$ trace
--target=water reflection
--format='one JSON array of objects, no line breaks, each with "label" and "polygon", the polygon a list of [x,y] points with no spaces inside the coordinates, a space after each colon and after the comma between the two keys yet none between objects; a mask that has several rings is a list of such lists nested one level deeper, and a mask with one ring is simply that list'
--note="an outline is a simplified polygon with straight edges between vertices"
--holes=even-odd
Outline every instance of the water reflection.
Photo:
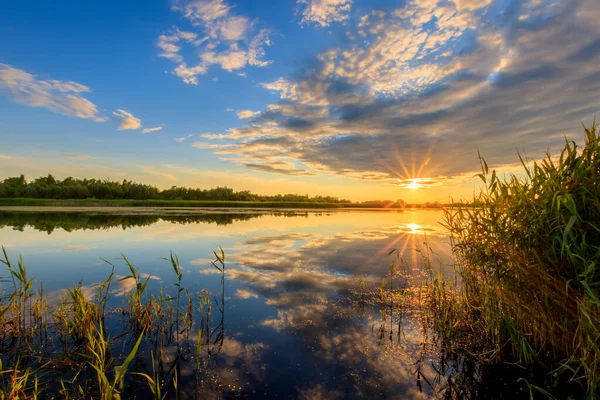
[{"label": "water reflection", "polygon": [[143,214],[127,215],[113,214],[108,211],[100,213],[91,212],[79,213],[55,212],[24,212],[0,211],[0,228],[11,227],[15,230],[22,231],[27,227],[50,234],[56,229],[62,229],[68,232],[83,230],[105,229],[118,227],[124,229],[153,225],[161,221],[170,222],[176,224],[185,224],[204,223],[220,225],[228,225],[238,221],[245,221],[267,215],[282,217],[290,217],[307,216],[306,212],[289,211],[285,212],[260,212],[256,211],[217,213],[205,211],[204,213],[191,210],[186,213],[180,214],[174,212],[170,215],[149,215]]},{"label": "water reflection", "polygon": [[[380,340],[374,329],[374,317],[347,301],[348,295],[359,286],[360,280],[376,286],[388,275],[389,252],[396,248],[411,267],[409,273],[415,283],[421,279],[421,251],[425,243],[438,257],[437,268],[445,268],[449,254],[447,240],[439,224],[440,212],[427,210],[399,212],[344,212],[236,213],[186,216],[50,214],[0,212],[0,244],[10,244],[12,254],[22,253],[28,266],[38,278],[58,291],[82,279],[87,287],[106,278],[107,270],[99,261],[100,257],[111,258],[123,253],[142,271],[152,277],[149,288],[156,291],[169,285],[172,273],[161,259],[170,249],[178,254],[185,267],[185,286],[192,291],[207,288],[215,293],[219,285],[219,273],[208,263],[212,250],[221,245],[227,256],[225,321],[218,348],[212,348],[210,367],[212,377],[202,393],[204,397],[351,398],[426,398],[434,392],[430,388],[418,386],[412,362],[422,340],[418,326],[407,323],[402,343]],[[180,398],[193,398],[198,393],[191,378],[182,380]],[[122,295],[131,289],[125,280],[115,290]],[[421,372],[431,379],[435,374],[427,363]],[[117,264],[116,275],[127,276],[125,266]],[[181,373],[184,378],[194,372],[182,364]]]}]

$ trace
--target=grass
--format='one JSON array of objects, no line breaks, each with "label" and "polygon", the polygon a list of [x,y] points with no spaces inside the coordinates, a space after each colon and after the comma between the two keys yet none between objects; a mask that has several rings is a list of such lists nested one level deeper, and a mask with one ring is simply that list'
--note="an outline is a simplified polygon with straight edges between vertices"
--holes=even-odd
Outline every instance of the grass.
[{"label": "grass", "polygon": [[[212,356],[219,353],[224,341],[225,275],[224,253],[218,254],[212,264],[221,272],[222,293],[214,295],[205,290],[193,295],[182,286],[183,274],[177,256],[172,253],[168,259],[175,273],[176,280],[170,287],[155,294],[148,291],[149,277],[141,272],[123,255],[123,260],[131,274],[119,280],[133,283],[125,308],[113,310],[106,309],[111,295],[111,284],[115,281],[114,266],[106,281],[94,286],[93,293],[80,283],[65,291],[57,305],[49,301],[42,285],[29,276],[21,257],[15,265],[3,247],[1,261],[10,278],[2,280],[2,291],[0,295],[0,399],[37,398],[52,398],[117,400],[129,397],[133,393],[162,400],[168,394],[176,398],[180,386],[179,377],[182,365],[195,370],[197,397],[206,392],[206,376]],[[218,314],[212,315],[211,303],[218,304]],[[214,328],[210,326],[215,316],[218,322]],[[197,338],[192,337],[191,332],[199,334]],[[107,325],[114,336],[108,334]]]}]

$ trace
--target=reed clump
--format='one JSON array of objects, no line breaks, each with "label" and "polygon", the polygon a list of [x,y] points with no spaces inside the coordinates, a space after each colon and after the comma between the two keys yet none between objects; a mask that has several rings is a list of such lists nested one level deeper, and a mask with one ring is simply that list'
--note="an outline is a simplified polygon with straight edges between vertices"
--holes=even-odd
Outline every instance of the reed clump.
[{"label": "reed clump", "polygon": [[[456,205],[445,210],[444,224],[450,232],[457,270],[461,278],[459,302],[454,297],[451,304],[439,297],[440,306],[457,313],[450,318],[462,331],[447,329],[450,346],[467,348],[476,346],[480,354],[485,354],[488,361],[513,361],[527,366],[542,365],[550,374],[555,385],[564,383],[581,385],[589,398],[597,398],[600,391],[600,241],[600,140],[595,123],[589,128],[584,127],[586,143],[581,147],[567,140],[558,157],[547,153],[546,158],[530,165],[519,155],[523,168],[523,174],[500,178],[480,156],[483,189],[470,206]],[[447,293],[440,289],[435,293]]]},{"label": "reed clump", "polygon": [[[0,279],[0,399],[48,398],[117,400],[130,397],[132,389],[137,394],[162,400],[168,395],[177,398],[182,367],[195,369],[196,395],[201,397],[206,388],[204,383],[212,355],[218,354],[224,342],[225,276],[225,259],[223,251],[211,262],[221,273],[221,293],[215,295],[203,290],[193,296],[182,285],[183,273],[177,256],[172,254],[168,259],[176,276],[175,282],[157,293],[148,291],[150,276],[142,273],[123,255],[122,259],[131,273],[127,276],[117,279],[115,265],[108,263],[113,269],[105,281],[87,288],[80,282],[72,288],[64,291],[56,303],[49,300],[42,285],[29,276],[22,258],[14,265],[3,247],[0,262],[5,265],[9,278]],[[124,307],[109,309],[112,285],[120,282],[131,289]],[[219,312],[214,327],[211,309],[214,300]]]}]

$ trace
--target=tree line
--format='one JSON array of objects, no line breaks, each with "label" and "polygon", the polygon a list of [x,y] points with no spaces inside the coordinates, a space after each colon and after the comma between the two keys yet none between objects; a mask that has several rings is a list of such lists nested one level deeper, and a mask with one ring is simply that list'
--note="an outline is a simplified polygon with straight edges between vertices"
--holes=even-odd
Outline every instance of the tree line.
[{"label": "tree line", "polygon": [[70,177],[60,180],[50,174],[47,176],[28,181],[23,174],[18,177],[9,177],[0,182],[0,198],[70,199],[93,199],[104,200],[121,199],[144,200],[168,200],[253,201],[286,202],[333,203],[351,204],[350,200],[329,196],[312,196],[296,194],[260,195],[247,191],[236,191],[227,187],[220,187],[209,189],[204,189],[181,187],[174,186],[168,189],[160,190],[155,186],[134,182],[129,180],[117,181],[93,179],[79,179]]}]

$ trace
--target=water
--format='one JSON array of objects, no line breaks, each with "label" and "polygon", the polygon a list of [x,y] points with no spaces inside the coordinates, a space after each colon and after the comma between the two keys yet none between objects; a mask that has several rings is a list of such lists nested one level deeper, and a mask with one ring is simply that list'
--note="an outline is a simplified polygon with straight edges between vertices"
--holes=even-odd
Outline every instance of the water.
[{"label": "water", "polygon": [[[374,309],[360,309],[346,297],[358,289],[361,278],[371,287],[376,287],[389,275],[390,250],[399,249],[417,283],[420,278],[420,250],[425,239],[441,264],[447,264],[450,250],[443,230],[439,224],[442,212],[433,210],[367,211],[214,212],[198,215],[171,211],[169,215],[133,215],[58,213],[26,213],[0,212],[0,242],[14,260],[21,254],[30,275],[42,282],[50,298],[80,281],[85,289],[106,279],[111,268],[103,259],[114,264],[117,277],[128,276],[128,268],[120,257],[123,253],[140,271],[151,276],[149,289],[169,288],[175,279],[171,265],[163,259],[172,252],[178,256],[183,268],[183,285],[193,293],[205,288],[218,294],[221,276],[210,263],[213,251],[222,248],[226,255],[227,270],[225,287],[224,338],[222,346],[214,351],[210,367],[216,388],[212,393],[213,397],[334,398],[423,398],[433,395],[435,375],[428,366],[423,367],[431,382],[419,380],[414,367],[421,338],[418,329],[408,323],[404,338],[400,340],[380,340],[377,330],[380,322]],[[132,286],[125,281],[115,283],[110,307],[122,307]],[[181,398],[195,398],[186,389],[191,373],[182,366]]]}]

